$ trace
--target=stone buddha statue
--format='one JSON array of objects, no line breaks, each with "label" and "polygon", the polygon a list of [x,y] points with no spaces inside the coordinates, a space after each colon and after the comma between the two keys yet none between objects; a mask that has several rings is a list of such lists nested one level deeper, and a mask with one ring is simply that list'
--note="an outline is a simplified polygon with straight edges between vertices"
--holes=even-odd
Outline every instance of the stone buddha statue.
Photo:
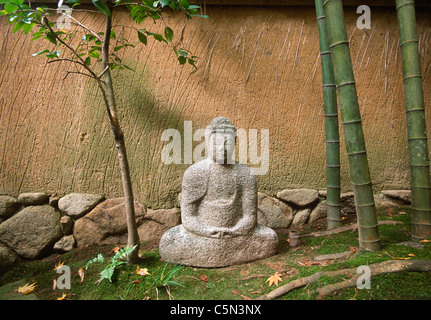
[{"label": "stone buddha statue", "polygon": [[235,148],[236,134],[236,129],[228,119],[223,117],[217,117],[205,128],[205,139],[208,158],[196,163],[188,168],[184,174],[182,184],[181,212],[182,224],[170,229],[162,236],[159,246],[159,251],[163,260],[178,264],[200,267],[220,267],[244,263],[268,257],[277,251],[278,237],[272,229],[257,224],[257,188],[256,179],[250,167],[237,163],[231,158]]}]

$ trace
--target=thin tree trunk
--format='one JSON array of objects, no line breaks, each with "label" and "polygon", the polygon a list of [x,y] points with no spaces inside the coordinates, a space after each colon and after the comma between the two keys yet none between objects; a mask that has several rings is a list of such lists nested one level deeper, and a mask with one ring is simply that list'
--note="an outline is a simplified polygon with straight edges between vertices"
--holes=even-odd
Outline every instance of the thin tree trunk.
[{"label": "thin tree trunk", "polygon": [[340,184],[340,148],[337,105],[336,87],[333,68],[331,59],[331,55],[326,27],[326,19],[323,7],[322,0],[315,0],[317,20],[319,35],[321,62],[323,90],[324,104],[325,129],[326,143],[326,167],[327,195],[326,199],[327,207],[327,228],[332,229],[341,225]]},{"label": "thin tree trunk", "polygon": [[344,19],[343,6],[341,0],[325,0],[323,5],[327,21],[327,28],[333,66],[343,128],[349,162],[350,174],[353,187],[356,210],[358,219],[359,243],[359,247],[372,251],[376,251],[381,249],[379,234],[378,230],[376,212],[365,144],[358,101],[348,40]]},{"label": "thin tree trunk", "polygon": [[405,94],[408,139],[410,168],[410,175],[412,199],[411,203],[413,211],[412,216],[412,236],[413,240],[417,241],[431,236],[431,188],[427,137],[425,117],[424,100],[420,62],[414,0],[396,0],[396,4],[401,48]]},{"label": "thin tree trunk", "polygon": [[123,131],[122,130],[119,123],[117,113],[111,74],[109,67],[109,52],[110,36],[112,28],[112,20],[110,16],[106,16],[106,23],[102,53],[102,59],[103,67],[105,71],[104,76],[104,80],[106,91],[106,96],[108,105],[106,106],[109,117],[112,132],[114,136],[115,143],[117,150],[125,200],[126,217],[128,233],[127,247],[131,247],[136,246],[135,250],[127,257],[127,262],[131,264],[137,263],[138,259],[139,241],[139,235],[138,235],[135,215],[134,200],[129,168]]}]

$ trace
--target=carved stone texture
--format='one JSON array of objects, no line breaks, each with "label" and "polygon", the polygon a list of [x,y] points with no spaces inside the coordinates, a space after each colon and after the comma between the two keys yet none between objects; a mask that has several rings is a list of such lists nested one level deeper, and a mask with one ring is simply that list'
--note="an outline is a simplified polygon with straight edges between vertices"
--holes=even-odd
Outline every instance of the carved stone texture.
[{"label": "carved stone texture", "polygon": [[181,214],[182,224],[170,229],[162,236],[159,246],[159,251],[163,260],[173,263],[198,267],[221,267],[244,263],[268,257],[276,253],[278,242],[278,237],[272,229],[257,224],[257,189],[256,178],[249,167],[231,160],[235,145],[235,134],[236,130],[229,120],[223,117],[219,117],[214,119],[206,129],[205,138],[208,158],[189,167],[184,174],[182,184]]}]

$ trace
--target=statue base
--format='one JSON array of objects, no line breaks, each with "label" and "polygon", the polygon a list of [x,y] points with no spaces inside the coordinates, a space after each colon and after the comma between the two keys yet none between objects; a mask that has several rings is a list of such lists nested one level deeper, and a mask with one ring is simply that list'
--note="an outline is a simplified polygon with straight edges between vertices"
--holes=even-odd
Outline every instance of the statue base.
[{"label": "statue base", "polygon": [[202,237],[191,233],[184,229],[182,225],[170,229],[162,236],[159,246],[159,251],[162,259],[168,262],[188,266],[210,268],[231,266],[250,262],[272,256],[276,253],[278,244],[278,235],[270,228],[260,225],[255,228],[254,232],[246,235],[228,238],[212,238]]}]

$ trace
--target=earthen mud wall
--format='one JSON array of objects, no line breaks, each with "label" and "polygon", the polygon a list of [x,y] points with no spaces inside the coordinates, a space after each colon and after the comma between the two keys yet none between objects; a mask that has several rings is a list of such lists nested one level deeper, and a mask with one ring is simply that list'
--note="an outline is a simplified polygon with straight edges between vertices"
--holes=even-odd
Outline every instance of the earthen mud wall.
[{"label": "earthen mud wall", "polygon": [[[177,129],[184,139],[184,121],[192,121],[193,130],[204,128],[215,116],[226,116],[240,129],[269,129],[269,171],[258,177],[259,191],[273,195],[285,188],[304,188],[325,189],[325,138],[319,44],[315,13],[313,7],[209,6],[205,7],[210,20],[195,18],[189,21],[179,14],[168,14],[164,21],[173,28],[178,46],[187,48],[199,57],[197,71],[190,65],[179,66],[170,46],[149,39],[147,47],[138,45],[121,53],[120,57],[135,71],[117,70],[113,72],[120,118],[125,134],[136,199],[153,208],[175,206],[181,187],[181,178],[189,164],[163,164],[160,154],[168,142],[160,140],[165,129]],[[71,66],[65,63],[48,63],[43,56],[33,58],[32,54],[46,48],[55,49],[49,42],[31,41],[31,34],[14,33],[3,16],[0,26],[0,192],[14,195],[28,191],[40,191],[62,195],[72,192],[103,193],[108,197],[122,196],[122,190],[117,156],[103,102],[94,83],[89,79],[72,74],[63,79]],[[409,176],[405,110],[401,60],[395,8],[372,8],[371,30],[361,30],[356,27],[357,14],[354,6],[345,9],[346,20],[373,185],[375,189],[409,189]],[[429,111],[431,98],[431,10],[416,10],[428,130],[431,136],[431,115]],[[138,41],[136,32],[129,28],[127,12],[118,12],[113,14],[116,34]],[[341,148],[342,192],[351,191],[349,171],[342,130],[340,127]],[[73,12],[73,16],[90,27],[102,30],[103,17],[96,13]],[[142,27],[161,33],[165,26],[147,21]]]}]

